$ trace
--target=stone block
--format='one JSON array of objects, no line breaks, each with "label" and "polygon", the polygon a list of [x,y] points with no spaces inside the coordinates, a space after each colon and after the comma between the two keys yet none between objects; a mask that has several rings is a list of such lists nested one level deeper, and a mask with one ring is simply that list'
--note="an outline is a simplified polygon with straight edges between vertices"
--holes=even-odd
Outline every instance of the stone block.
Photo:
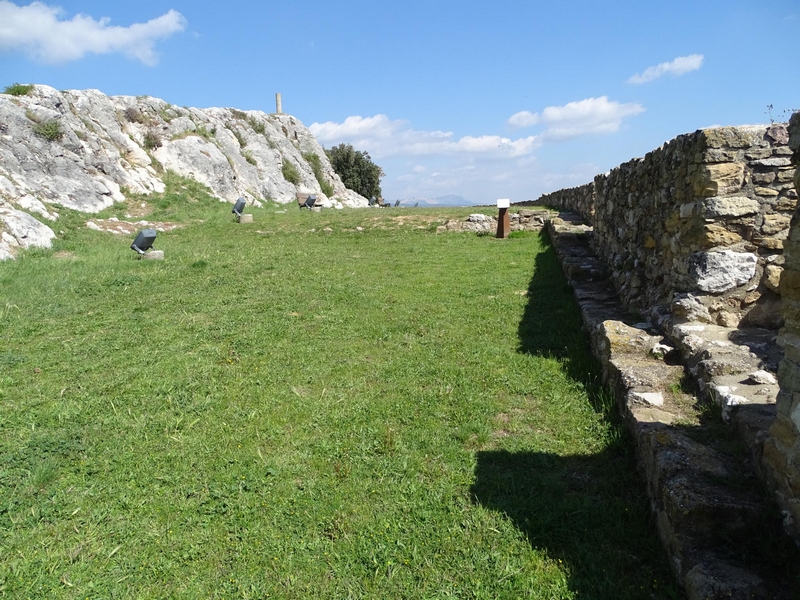
[{"label": "stone block", "polygon": [[786,450],[793,447],[798,438],[798,432],[792,421],[784,416],[779,415],[775,420],[769,430],[770,436]]},{"label": "stone block", "polygon": [[787,215],[775,214],[764,215],[764,222],[762,226],[762,232],[767,235],[774,235],[779,232],[789,228],[791,218]]},{"label": "stone block", "polygon": [[779,195],[779,191],[771,188],[765,187],[755,187],[755,193],[760,196],[767,198],[777,197]]},{"label": "stone block", "polygon": [[143,260],[164,260],[164,251],[160,250],[151,250],[140,256]]},{"label": "stone block", "polygon": [[713,128],[702,130],[702,134],[707,147],[710,148],[749,148],[753,146],[765,146],[767,143],[764,138],[766,128],[762,126],[745,126],[741,127],[725,127]]},{"label": "stone block", "polygon": [[780,279],[784,269],[777,265],[770,264],[765,267],[763,282],[767,288],[775,292],[779,292]]},{"label": "stone block", "polygon": [[694,181],[694,191],[697,196],[708,197],[731,194],[735,193],[741,190],[744,180],[744,163],[722,163],[718,164],[702,165],[697,174]]},{"label": "stone block", "polygon": [[753,161],[753,166],[760,167],[785,167],[791,165],[791,159],[787,157],[772,157],[774,158],[769,158],[758,160]]},{"label": "stone block", "polygon": [[698,289],[706,292],[719,293],[733,289],[748,282],[755,274],[758,259],[754,254],[736,252],[729,250],[696,253],[690,257],[689,266],[689,274],[694,286]]},{"label": "stone block", "polygon": [[704,218],[715,218],[736,217],[754,214],[760,212],[760,204],[758,200],[752,199],[746,196],[733,196],[731,197],[711,197],[702,201],[702,209]]},{"label": "stone block", "polygon": [[736,233],[716,224],[708,224],[704,226],[704,232],[701,241],[701,247],[706,249],[721,246],[731,246],[742,241],[742,237]]},{"label": "stone block", "polygon": [[253,223],[253,215],[251,214],[243,214],[238,217],[238,222],[241,224]]}]

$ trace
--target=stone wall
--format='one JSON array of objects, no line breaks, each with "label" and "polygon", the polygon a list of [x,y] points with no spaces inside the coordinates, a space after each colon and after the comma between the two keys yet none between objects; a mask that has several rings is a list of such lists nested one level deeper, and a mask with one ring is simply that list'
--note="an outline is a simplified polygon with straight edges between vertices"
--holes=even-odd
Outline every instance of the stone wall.
[{"label": "stone wall", "polygon": [[778,284],[783,264],[783,246],[798,196],[792,185],[792,173],[787,127],[784,123],[767,126],[722,127],[681,135],[639,159],[632,160],[595,179],[593,183],[543,196],[537,203],[580,213],[594,228],[594,244],[598,253],[612,269],[616,288],[627,307],[659,321],[669,316],[732,327],[740,323],[776,329],[782,324]]},{"label": "stone wall", "polygon": [[[787,525],[791,525],[800,538],[800,318],[800,211],[796,211],[792,220],[789,238],[785,243],[785,269],[780,284],[785,322],[780,338],[785,354],[779,368],[778,376],[781,389],[777,399],[777,417],[770,430],[770,437],[765,441],[763,462],[771,482],[776,490],[779,503],[785,511]],[[800,113],[796,113],[789,122],[790,146],[794,153],[794,164],[800,162]],[[800,193],[800,168],[794,173],[794,185]]]}]

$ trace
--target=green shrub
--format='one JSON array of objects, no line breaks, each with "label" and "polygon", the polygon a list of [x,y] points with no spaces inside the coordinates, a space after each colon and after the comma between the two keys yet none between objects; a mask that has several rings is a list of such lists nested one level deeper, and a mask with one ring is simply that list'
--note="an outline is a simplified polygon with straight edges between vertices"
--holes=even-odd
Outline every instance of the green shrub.
[{"label": "green shrub", "polygon": [[132,123],[145,124],[149,122],[149,119],[136,107],[131,106],[125,109],[124,114],[127,120]]},{"label": "green shrub", "polygon": [[157,131],[153,130],[149,130],[144,136],[143,141],[143,145],[146,150],[153,150],[157,148],[162,146],[162,141]]},{"label": "green shrub", "polygon": [[6,94],[16,96],[21,96],[30,95],[33,91],[35,86],[32,84],[23,84],[15,83],[10,85],[5,88],[3,93]]},{"label": "green shrub", "polygon": [[216,135],[216,128],[212,127],[209,131],[204,125],[198,125],[195,131],[197,135],[206,139],[209,140]]},{"label": "green shrub", "polygon": [[235,109],[231,109],[231,113],[234,118],[241,120],[247,120],[248,118],[246,113],[240,110]]},{"label": "green shrub", "polygon": [[325,180],[322,170],[321,160],[319,156],[312,152],[302,154],[303,158],[308,162],[322,191],[326,196],[331,197],[334,192],[333,186],[329,182]]},{"label": "green shrub", "polygon": [[261,134],[265,134],[265,126],[263,122],[258,121],[254,118],[248,117],[247,120],[248,124],[252,127],[255,132]]},{"label": "green shrub", "polygon": [[64,134],[60,121],[52,119],[33,124],[32,128],[35,133],[40,136],[49,141],[58,141],[62,139]]},{"label": "green shrub", "polygon": [[244,148],[247,144],[247,142],[242,134],[235,128],[231,128],[231,131],[236,139],[240,146],[240,147]]},{"label": "green shrub", "polygon": [[247,150],[242,152],[242,155],[249,164],[256,166],[257,164],[256,160],[255,159],[252,155],[251,151]]},{"label": "green shrub", "polygon": [[297,185],[300,181],[300,175],[298,171],[294,165],[288,161],[284,159],[282,165],[282,173],[285,180],[291,183]]}]

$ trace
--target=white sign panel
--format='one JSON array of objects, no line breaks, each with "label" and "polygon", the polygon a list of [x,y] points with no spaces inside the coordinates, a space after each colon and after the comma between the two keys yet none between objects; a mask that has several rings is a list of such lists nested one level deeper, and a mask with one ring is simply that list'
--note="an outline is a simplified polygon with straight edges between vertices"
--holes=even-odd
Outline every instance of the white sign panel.
[{"label": "white sign panel", "polygon": [[500,208],[509,208],[510,206],[510,199],[498,199],[497,202],[497,207]]}]

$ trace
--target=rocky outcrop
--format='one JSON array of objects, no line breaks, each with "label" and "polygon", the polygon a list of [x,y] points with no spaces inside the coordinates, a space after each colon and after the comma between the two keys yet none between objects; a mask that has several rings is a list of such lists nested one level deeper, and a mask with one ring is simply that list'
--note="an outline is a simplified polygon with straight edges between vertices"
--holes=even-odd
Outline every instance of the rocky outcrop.
[{"label": "rocky outcrop", "polygon": [[[322,147],[300,121],[289,115],[221,108],[200,109],[175,107],[160,99],[143,96],[107,96],[96,90],[60,91],[39,84],[26,96],[0,95],[0,217],[0,229],[5,232],[0,247],[0,257],[13,255],[16,247],[30,245],[31,235],[20,239],[9,224],[9,211],[23,211],[47,222],[57,219],[57,206],[93,213],[124,199],[126,193],[148,194],[165,190],[161,176],[167,169],[205,184],[222,201],[232,202],[242,195],[252,205],[268,199],[281,203],[294,202],[298,193],[316,194],[319,207],[366,207],[369,201],[346,188],[332,169]],[[319,157],[317,173],[307,159],[313,154]],[[283,176],[287,171],[294,184]]]},{"label": "rocky outcrop", "polygon": [[786,123],[767,126],[724,127],[702,130],[675,138],[647,155],[621,165],[584,186],[563,190],[541,197],[538,203],[581,214],[594,228],[594,247],[612,270],[615,285],[625,305],[658,321],[684,309],[688,296],[706,321],[727,327],[743,324],[777,329],[782,325],[778,282],[783,263],[782,251],[798,196],[791,183],[792,173]]}]

